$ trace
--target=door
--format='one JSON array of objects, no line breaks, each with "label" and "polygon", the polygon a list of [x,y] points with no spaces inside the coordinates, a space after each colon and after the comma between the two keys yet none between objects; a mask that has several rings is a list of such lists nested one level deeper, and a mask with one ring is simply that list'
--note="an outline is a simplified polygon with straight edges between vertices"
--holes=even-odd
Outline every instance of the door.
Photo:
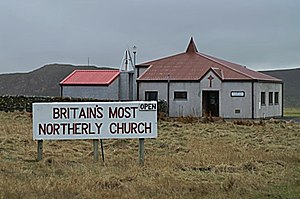
[{"label": "door", "polygon": [[219,91],[203,91],[202,94],[202,116],[207,116],[218,117],[219,115]]}]

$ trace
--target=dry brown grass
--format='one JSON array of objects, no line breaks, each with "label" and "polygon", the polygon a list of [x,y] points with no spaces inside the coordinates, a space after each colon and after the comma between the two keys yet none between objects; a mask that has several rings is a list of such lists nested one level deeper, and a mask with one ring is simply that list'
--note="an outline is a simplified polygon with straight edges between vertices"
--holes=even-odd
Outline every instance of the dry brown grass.
[{"label": "dry brown grass", "polygon": [[204,123],[198,120],[159,121],[158,139],[145,139],[145,167],[138,166],[137,152],[138,140],[104,140],[105,153],[106,159],[105,163],[100,162],[94,162],[92,152],[92,141],[88,140],[76,141],[44,141],[44,160],[36,162],[36,142],[32,140],[32,127],[30,115],[16,113],[0,113],[0,198],[300,198],[300,124],[277,122],[227,122],[221,121]]}]

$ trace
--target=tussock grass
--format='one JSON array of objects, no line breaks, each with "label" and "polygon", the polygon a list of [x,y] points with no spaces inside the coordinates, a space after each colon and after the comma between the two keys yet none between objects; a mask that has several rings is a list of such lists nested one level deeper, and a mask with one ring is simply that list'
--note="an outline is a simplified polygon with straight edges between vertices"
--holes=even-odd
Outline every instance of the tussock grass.
[{"label": "tussock grass", "polygon": [[300,125],[276,121],[252,122],[239,121],[227,122],[221,120],[216,122],[204,121],[195,119],[159,120],[158,139],[145,139],[145,167],[138,166],[138,140],[104,140],[106,162],[93,162],[92,140],[58,141],[44,141],[44,160],[36,162],[36,151],[37,143],[32,140],[32,125],[31,117],[23,113],[0,113],[0,198],[300,198]]}]

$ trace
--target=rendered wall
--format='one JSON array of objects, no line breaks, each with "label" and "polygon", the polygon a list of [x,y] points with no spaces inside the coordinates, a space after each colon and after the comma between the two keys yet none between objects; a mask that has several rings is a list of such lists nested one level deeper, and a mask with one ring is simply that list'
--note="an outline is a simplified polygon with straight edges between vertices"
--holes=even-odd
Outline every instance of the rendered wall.
[{"label": "rendered wall", "polygon": [[[186,116],[200,116],[200,107],[199,86],[199,82],[170,82],[169,87],[170,85],[169,96],[169,116],[173,117]],[[157,91],[158,93],[158,99],[160,100],[162,99],[167,101],[167,95],[168,83],[166,82],[154,82],[156,83],[148,82],[142,82],[139,84],[140,90],[139,96],[140,100],[145,100],[145,92],[148,91]],[[187,91],[187,100],[178,100],[174,99],[174,91]]]},{"label": "rendered wall", "polygon": [[[282,84],[280,83],[270,83],[260,82],[256,82],[255,84],[254,82],[255,97],[254,110],[255,114],[255,118],[274,117],[281,117],[282,115],[282,95],[283,91]],[[274,94],[275,92],[279,92],[279,103],[277,104],[274,103],[274,99],[273,99],[273,103],[271,106],[269,103],[269,92],[273,92],[273,98],[274,98]],[[267,103],[264,105],[261,104],[261,100],[260,93],[265,91],[266,95],[265,101]]]},{"label": "rendered wall", "polygon": [[68,86],[66,85],[62,86],[62,96],[64,97],[83,98],[90,98],[101,99],[118,100],[119,98],[118,89],[119,91],[119,77],[108,86],[94,85],[96,86]]},{"label": "rendered wall", "polygon": [[[219,116],[225,118],[246,118],[251,119],[252,117],[256,118],[273,117],[280,117],[282,113],[282,83],[260,83],[248,81],[221,81],[219,77],[214,72],[210,71],[202,78],[200,82],[170,82],[169,111],[169,115],[172,117],[187,116],[202,116],[202,105],[203,91],[219,91]],[[168,82],[139,82],[139,98],[144,101],[145,97],[145,91],[158,91],[158,99],[163,99],[167,101],[167,94]],[[268,100],[268,92],[279,92],[279,104],[269,105],[268,103],[264,106],[260,106],[260,92],[266,92],[266,103]],[[174,100],[174,91],[187,91],[187,100]],[[237,97],[231,96],[231,92],[245,92],[244,97]],[[214,77],[210,84],[208,77]],[[254,93],[252,95],[252,88]]]},{"label": "rendered wall", "polygon": [[120,100],[129,100],[129,73],[127,72],[123,72],[123,70],[120,74],[119,79],[120,77],[119,81],[120,81],[119,87],[120,86],[115,92],[119,91],[120,93]]},{"label": "rendered wall", "polygon": [[[199,82],[171,82],[170,85],[170,106],[169,111],[171,117],[186,116],[200,116],[201,114],[200,98],[199,89]],[[187,91],[187,100],[181,99],[174,99],[174,92],[176,91]]]},{"label": "rendered wall", "polygon": [[[222,107],[221,114],[220,116],[224,118],[252,118],[252,83],[250,82],[225,82],[222,84],[221,107]],[[244,92],[246,96],[242,97],[235,97],[231,96],[232,91],[233,92]]]},{"label": "rendered wall", "polygon": [[156,83],[150,82],[140,82],[139,85],[139,99],[141,100],[145,100],[145,91],[158,91],[158,97],[159,101],[161,99],[167,100],[167,82],[154,82]]}]

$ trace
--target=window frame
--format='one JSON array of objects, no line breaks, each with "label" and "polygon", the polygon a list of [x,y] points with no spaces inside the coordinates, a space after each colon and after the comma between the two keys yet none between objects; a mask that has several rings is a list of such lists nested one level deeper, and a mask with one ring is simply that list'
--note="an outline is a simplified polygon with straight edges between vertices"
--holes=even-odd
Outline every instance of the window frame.
[{"label": "window frame", "polygon": [[[173,96],[174,101],[187,101],[188,97],[188,92],[186,91],[174,91]],[[179,93],[179,97],[178,95]],[[183,96],[180,96],[181,95]]]},{"label": "window frame", "polygon": [[274,104],[277,105],[279,104],[279,92],[275,92],[274,97]]},{"label": "window frame", "polygon": [[268,92],[268,100],[269,104],[268,102],[269,105],[274,105],[274,96],[273,92]]},{"label": "window frame", "polygon": [[[158,91],[145,91],[145,101],[157,101],[158,99]],[[152,94],[155,94],[156,95],[156,99],[147,99],[149,96],[150,95]]]},{"label": "window frame", "polygon": [[261,104],[261,106],[265,106],[266,104],[266,92],[261,92],[260,96],[261,100],[260,98]]}]

